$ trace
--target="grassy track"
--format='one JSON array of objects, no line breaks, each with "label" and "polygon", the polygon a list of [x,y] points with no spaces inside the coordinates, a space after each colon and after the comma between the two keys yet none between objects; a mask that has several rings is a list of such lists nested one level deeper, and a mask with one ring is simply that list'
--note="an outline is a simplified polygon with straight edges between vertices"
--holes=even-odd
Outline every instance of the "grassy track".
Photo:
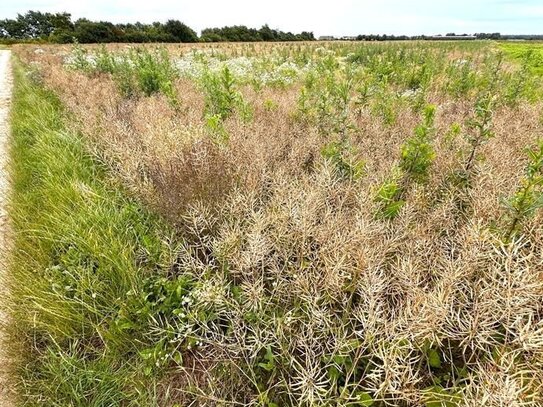
[{"label": "grassy track", "polygon": [[8,383],[11,376],[8,367],[9,356],[1,345],[3,344],[5,336],[4,327],[9,323],[6,319],[6,314],[1,307],[1,299],[6,297],[5,285],[1,284],[5,276],[7,265],[5,260],[8,255],[10,243],[9,232],[9,226],[7,210],[7,203],[9,195],[9,185],[7,173],[8,162],[9,115],[9,110],[11,95],[11,51],[0,50],[0,407],[9,407],[13,405],[11,402],[12,396],[11,387]]},{"label": "grassy track", "polygon": [[138,292],[151,268],[156,272],[159,264],[168,263],[165,240],[158,230],[166,230],[158,219],[154,218],[120,191],[100,165],[87,155],[79,137],[64,128],[66,117],[61,105],[55,96],[32,82],[19,65],[15,71],[11,173],[13,180],[13,195],[11,205],[15,236],[10,285],[12,294],[11,315],[16,324],[12,328],[13,352],[23,355],[16,363],[25,405],[56,406],[106,406],[129,405],[128,400],[137,405],[154,405],[155,382],[142,374],[138,353],[142,343],[131,330],[119,326],[120,312],[126,312],[127,304],[133,304],[136,300],[129,298],[131,292]]}]

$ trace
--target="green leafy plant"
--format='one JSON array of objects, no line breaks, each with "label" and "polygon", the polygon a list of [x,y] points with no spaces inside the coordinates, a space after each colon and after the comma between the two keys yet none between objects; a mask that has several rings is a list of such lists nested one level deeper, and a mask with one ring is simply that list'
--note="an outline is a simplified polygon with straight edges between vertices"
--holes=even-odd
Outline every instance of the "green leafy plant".
[{"label": "green leafy plant", "polygon": [[249,122],[253,116],[253,110],[251,106],[243,100],[242,93],[238,90],[236,81],[229,68],[225,65],[220,72],[216,73],[207,70],[203,76],[201,81],[201,85],[205,95],[205,107],[204,116],[206,127],[210,131],[216,142],[223,144],[228,141],[229,136],[224,126],[224,121],[237,112],[244,122]]},{"label": "green leafy plant", "polygon": [[401,149],[401,158],[399,166],[410,178],[417,182],[424,182],[428,176],[428,169],[432,163],[435,157],[435,153],[431,144],[431,139],[435,131],[434,126],[435,110],[435,106],[429,104],[424,111],[424,122],[416,127],[414,136],[407,140]]},{"label": "green leafy plant", "polygon": [[426,389],[424,396],[424,403],[425,407],[457,407],[461,405],[462,397],[456,390],[452,389],[446,389],[439,385],[435,385]]},{"label": "green leafy plant", "polygon": [[529,158],[529,162],[526,168],[525,175],[521,182],[521,186],[511,198],[503,201],[504,206],[507,211],[507,217],[509,225],[507,226],[505,236],[506,241],[510,241],[513,236],[518,232],[523,220],[533,215],[538,209],[543,208],[543,140],[538,143],[537,147],[528,150],[527,154]]},{"label": "green leafy plant", "polygon": [[145,366],[144,373],[148,375],[173,362],[177,364],[182,364],[182,352],[195,346],[197,339],[190,334],[192,323],[192,291],[194,284],[189,275],[183,275],[176,278],[154,277],[144,280],[142,292],[130,292],[130,299],[120,311],[115,322],[116,329],[123,331],[130,331],[149,332],[142,342],[146,343],[146,347],[138,352]]},{"label": "green leafy plant", "polygon": [[476,155],[480,147],[494,136],[492,129],[492,122],[493,110],[495,103],[495,97],[487,93],[480,97],[478,99],[475,105],[474,116],[467,122],[467,126],[470,130],[470,132],[466,134],[466,138],[471,147],[466,161],[464,167],[465,174],[470,174],[476,161],[477,156]]},{"label": "green leafy plant", "polygon": [[445,134],[444,138],[448,148],[451,149],[453,148],[455,142],[462,131],[461,125],[458,123],[452,123],[451,125]]},{"label": "green leafy plant", "polygon": [[95,60],[95,70],[99,73],[107,73],[112,74],[117,73],[119,69],[117,65],[117,61],[115,55],[109,52],[105,46],[106,45],[102,45],[99,49],[96,55]]},{"label": "green leafy plant", "polygon": [[178,74],[165,48],[156,49],[153,53],[146,48],[141,48],[130,53],[130,60],[133,66],[133,70],[137,85],[142,92],[147,96],[157,93],[164,93],[173,104],[177,99],[173,81],[177,78]]},{"label": "green leafy plant", "polygon": [[205,126],[210,132],[214,140],[217,144],[222,145],[227,143],[229,139],[229,135],[227,131],[224,126],[224,123],[220,115],[216,114],[211,115],[207,115],[205,118]]},{"label": "green leafy plant", "polygon": [[396,217],[406,202],[400,198],[402,194],[402,189],[397,178],[392,178],[381,185],[376,193],[375,200],[379,205],[379,211],[378,215],[386,219],[392,219]]},{"label": "green leafy plant", "polygon": [[322,156],[333,164],[342,178],[356,180],[362,177],[365,173],[365,162],[356,158],[356,152],[345,142],[333,142],[324,146],[321,152]]},{"label": "green leafy plant", "polygon": [[241,94],[237,89],[235,79],[229,68],[225,66],[219,73],[214,73],[208,70],[202,78],[202,84],[205,94],[205,115],[215,115],[222,120],[224,120],[231,116],[234,112],[243,102]]},{"label": "green leafy plant", "polygon": [[[353,128],[350,118],[350,112],[351,96],[355,83],[352,74],[349,70],[341,70],[336,73],[334,62],[325,62],[321,61],[316,73],[312,73],[308,74],[298,100],[298,115],[309,123],[317,126],[320,134],[328,136],[332,133],[339,134],[344,142],[348,132]],[[324,61],[328,61],[330,57],[326,57]]]},{"label": "green leafy plant", "polygon": [[392,219],[397,216],[399,212],[405,203],[403,197],[412,182],[422,183],[427,181],[428,175],[428,170],[434,159],[435,155],[431,142],[431,138],[435,132],[434,126],[435,110],[435,106],[429,105],[425,108],[423,122],[415,128],[415,134],[404,143],[401,149],[401,153],[400,162],[396,170],[395,175],[378,188],[375,200],[379,205],[379,211],[378,216],[388,219]]},{"label": "green leafy plant", "polygon": [[458,98],[468,96],[477,86],[477,76],[472,59],[462,59],[451,61],[447,71],[447,75],[448,81],[446,85],[447,91],[455,97]]},{"label": "green leafy plant", "polygon": [[89,57],[88,51],[83,47],[76,41],[75,41],[72,47],[70,58],[68,66],[73,69],[89,73],[94,69],[93,65]]},{"label": "green leafy plant", "polygon": [[386,126],[391,126],[396,123],[397,117],[397,111],[395,108],[395,97],[390,94],[383,92],[378,93],[372,106],[372,113],[381,119]]},{"label": "green leafy plant", "polygon": [[148,96],[158,93],[164,94],[174,107],[178,107],[179,103],[174,83],[178,77],[178,73],[166,49],[162,48],[151,50],[147,48],[136,48],[125,54],[115,55],[102,46],[94,56],[88,55],[87,50],[76,44],[73,48],[70,66],[90,74],[112,74],[122,94],[126,97],[133,97],[141,94]]}]

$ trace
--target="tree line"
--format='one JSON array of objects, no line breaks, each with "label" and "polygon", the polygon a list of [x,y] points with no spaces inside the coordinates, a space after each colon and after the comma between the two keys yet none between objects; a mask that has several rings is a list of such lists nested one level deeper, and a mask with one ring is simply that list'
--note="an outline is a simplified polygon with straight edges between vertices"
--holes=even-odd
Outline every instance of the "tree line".
[{"label": "tree line", "polygon": [[[259,29],[251,28],[241,25],[218,28],[207,28],[203,30],[200,36],[190,27],[178,20],[171,19],[164,23],[156,22],[149,24],[140,23],[116,24],[105,21],[93,21],[83,18],[73,21],[70,13],[52,13],[36,11],[29,11],[24,14],[18,14],[16,18],[0,20],[0,42],[10,42],[35,41],[57,43],[70,43],[76,41],[80,43],[98,43],[117,42],[134,43],[157,42],[238,42],[275,41],[311,41],[315,40],[313,33],[304,31],[296,34],[273,29],[266,24]],[[339,38],[344,39],[363,41],[394,41],[439,39],[439,36],[431,36],[419,35],[412,36],[402,35],[379,35],[369,34]],[[450,38],[455,36],[459,39],[466,38],[501,40],[513,39],[526,40],[543,40],[543,35],[502,35],[498,33],[478,33],[471,36],[448,33],[445,37]]]},{"label": "tree line", "polygon": [[315,40],[313,33],[309,32],[303,32],[299,34],[272,29],[267,24],[259,29],[249,28],[245,26],[236,26],[204,29],[200,38],[195,30],[178,20],[171,19],[164,23],[156,22],[149,24],[140,23],[116,24],[105,21],[93,21],[83,18],[73,21],[70,13],[52,13],[36,11],[29,11],[24,14],[18,14],[15,19],[6,19],[0,20],[0,40],[4,42],[38,41],[56,43],[68,43],[76,41],[80,43],[99,43],[118,42],[133,43],[156,42],[196,42],[200,41],[211,42],[242,41],[246,42],[267,41],[310,41]]},{"label": "tree line", "polygon": [[386,35],[388,34],[380,35],[371,34],[365,35],[359,35],[355,37],[349,37],[352,39],[359,41],[396,41],[419,40],[426,40],[447,39],[456,38],[460,40],[463,39],[472,39],[483,40],[487,39],[492,40],[543,40],[543,35],[525,35],[521,34],[515,35],[505,35],[498,33],[477,33],[472,35],[464,34],[447,33],[445,36],[437,35],[415,35],[411,36],[403,35]]},{"label": "tree line", "polygon": [[264,41],[313,41],[315,38],[312,32],[302,32],[298,34],[294,34],[290,32],[284,32],[270,28],[267,24],[258,30],[244,26],[235,26],[219,28],[209,28],[202,30],[201,40],[205,42],[241,42]]}]

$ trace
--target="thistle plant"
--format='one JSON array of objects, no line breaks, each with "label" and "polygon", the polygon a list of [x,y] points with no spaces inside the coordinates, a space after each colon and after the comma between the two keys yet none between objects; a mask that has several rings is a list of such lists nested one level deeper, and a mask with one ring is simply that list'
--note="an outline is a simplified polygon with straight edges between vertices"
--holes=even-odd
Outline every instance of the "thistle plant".
[{"label": "thistle plant", "polygon": [[214,73],[208,70],[203,76],[201,84],[205,94],[205,116],[216,116],[222,121],[226,120],[237,110],[243,110],[245,104],[242,95],[238,90],[236,81],[232,73],[226,65],[219,73]]},{"label": "thistle plant", "polygon": [[505,235],[505,239],[508,243],[519,230],[523,220],[533,215],[538,209],[543,208],[543,140],[540,140],[536,147],[527,151],[529,162],[525,171],[525,176],[521,181],[521,185],[515,194],[509,199],[504,201],[504,205],[507,212],[508,224]]},{"label": "thistle plant", "polygon": [[450,62],[448,69],[448,82],[446,86],[449,93],[458,98],[467,96],[477,85],[477,76],[475,71],[473,68],[473,61],[470,59],[463,59]]},{"label": "thistle plant", "polygon": [[317,125],[319,132],[323,135],[328,135],[333,132],[340,135],[343,142],[346,138],[348,132],[353,126],[350,120],[350,110],[351,96],[355,83],[352,72],[345,70],[338,72],[331,70],[334,63],[328,56],[321,64],[316,73],[312,73],[307,76],[298,101],[298,115],[309,123]]},{"label": "thistle plant", "polygon": [[71,55],[69,59],[68,65],[70,68],[88,73],[93,70],[93,64],[86,49],[81,46],[76,40],[72,47]]},{"label": "thistle plant", "polygon": [[163,48],[151,52],[144,48],[135,51],[130,54],[130,59],[134,68],[134,74],[140,90],[147,96],[160,92],[167,96],[171,102],[176,101],[176,94],[174,86],[174,81],[178,75],[176,70],[170,59],[167,50]]},{"label": "thistle plant", "polygon": [[105,46],[106,45],[102,45],[99,49],[96,55],[95,63],[95,67],[96,71],[100,73],[104,73],[115,74],[119,69],[117,65],[117,61],[115,55],[109,52]]},{"label": "thistle plant", "polygon": [[405,200],[400,198],[403,193],[403,190],[400,184],[398,176],[394,176],[382,184],[377,191],[375,198],[375,202],[379,203],[379,209],[378,216],[387,219],[392,219],[396,217],[405,203]]},{"label": "thistle plant", "polygon": [[431,142],[431,138],[435,132],[434,124],[436,107],[430,104],[425,108],[423,122],[415,128],[415,134],[401,147],[401,157],[400,162],[393,177],[385,182],[378,190],[376,195],[375,200],[380,206],[378,216],[388,219],[396,217],[405,203],[404,196],[409,186],[412,182],[423,183],[427,181],[428,175],[428,170],[434,159],[435,155]]},{"label": "thistle plant", "polygon": [[467,125],[471,132],[466,135],[466,138],[471,147],[466,161],[464,167],[464,171],[467,177],[470,174],[476,161],[476,155],[480,147],[494,136],[492,129],[492,123],[493,109],[495,105],[495,97],[488,93],[486,93],[477,100],[474,111],[474,117],[467,121]]},{"label": "thistle plant", "polygon": [[435,157],[435,153],[431,143],[431,139],[435,132],[434,123],[436,107],[432,105],[428,105],[425,109],[423,122],[415,128],[415,134],[401,147],[401,159],[399,165],[406,175],[416,182],[424,182],[428,176],[428,169],[432,163]]},{"label": "thistle plant", "polygon": [[357,152],[351,147],[347,141],[341,142],[333,142],[326,145],[324,147],[321,151],[321,155],[335,166],[341,178],[356,180],[362,177],[365,173],[365,162],[357,158]]}]

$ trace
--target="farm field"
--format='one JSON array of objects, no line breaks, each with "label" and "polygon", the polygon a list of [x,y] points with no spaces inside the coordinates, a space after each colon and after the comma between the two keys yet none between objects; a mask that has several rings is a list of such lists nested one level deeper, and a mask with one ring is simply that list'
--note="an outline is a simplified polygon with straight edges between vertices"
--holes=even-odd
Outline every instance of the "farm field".
[{"label": "farm field", "polygon": [[408,42],[374,43],[335,42],[141,46],[13,45],[14,74],[11,206],[14,240],[9,279],[10,351],[17,355],[12,368],[22,406],[427,406],[542,406],[543,402],[543,86],[540,45],[489,42]]},{"label": "farm field", "polygon": [[528,66],[533,73],[541,75],[543,74],[543,42],[529,43],[520,42],[516,43],[504,43],[500,43],[500,49],[504,51],[506,54],[522,63],[523,65]]}]

